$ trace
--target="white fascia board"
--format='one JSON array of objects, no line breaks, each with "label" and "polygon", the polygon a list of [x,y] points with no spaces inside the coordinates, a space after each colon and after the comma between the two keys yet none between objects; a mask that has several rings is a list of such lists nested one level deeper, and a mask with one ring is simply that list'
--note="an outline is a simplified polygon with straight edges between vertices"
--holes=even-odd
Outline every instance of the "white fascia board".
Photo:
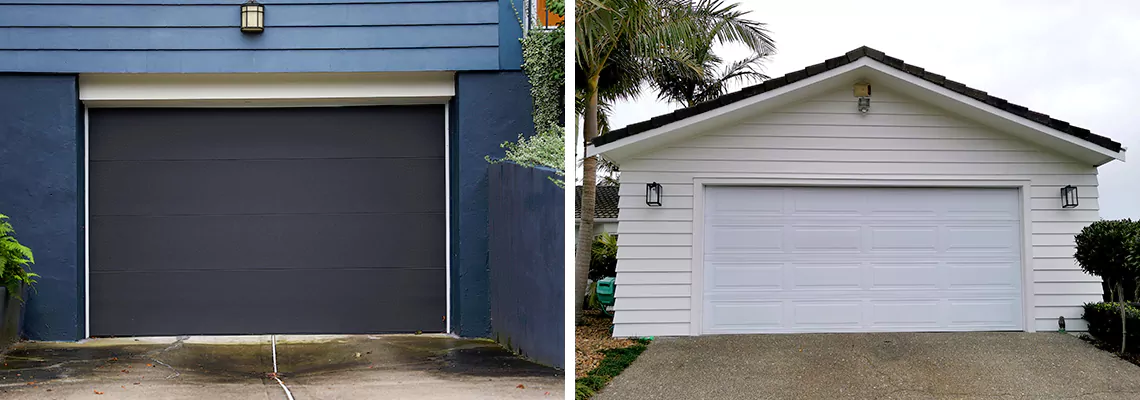
[{"label": "white fascia board", "polygon": [[600,146],[588,145],[585,153],[590,156],[604,154],[606,158],[618,163],[635,155],[669,142],[715,128],[743,118],[767,111],[823,93],[827,90],[841,86],[846,80],[836,78],[849,75],[853,78],[866,63],[867,57],[854,62],[764,93],[760,94],[640,133]]},{"label": "white fascia board", "polygon": [[261,106],[274,107],[336,105],[409,104],[443,104],[455,95],[454,72],[379,72],[375,73],[251,73],[229,74],[81,74],[79,80],[79,98],[85,105],[100,107],[174,107]]},{"label": "white fascia board", "polygon": [[[1113,160],[1125,161],[1125,149],[1115,152],[1095,144],[990,105],[914,76],[869,58],[864,58],[869,68],[867,78],[873,83],[878,81],[893,89],[980,123],[1021,138],[1053,149],[1082,161],[1098,166]],[[874,112],[874,100],[872,96],[872,112]]]}]

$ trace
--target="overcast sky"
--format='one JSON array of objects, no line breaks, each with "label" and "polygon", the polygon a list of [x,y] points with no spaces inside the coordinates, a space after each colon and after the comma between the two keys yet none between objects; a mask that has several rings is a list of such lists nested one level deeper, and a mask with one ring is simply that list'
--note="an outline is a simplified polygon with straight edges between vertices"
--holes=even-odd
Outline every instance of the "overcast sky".
[{"label": "overcast sky", "polygon": [[[767,23],[779,51],[766,66],[767,75],[778,76],[830,59],[864,44],[938,74],[1116,140],[1131,150],[1127,154],[1129,162],[1114,161],[1100,168],[1099,184],[1101,214],[1102,218],[1140,218],[1140,1],[1065,1],[1061,0],[1015,1],[957,1],[953,2],[845,0],[781,1],[742,0],[741,4],[755,21]],[[637,100],[617,105],[611,118],[614,129],[672,111],[676,106],[655,101],[655,96],[648,92]],[[746,55],[741,49],[722,49],[721,54],[732,60]]]}]

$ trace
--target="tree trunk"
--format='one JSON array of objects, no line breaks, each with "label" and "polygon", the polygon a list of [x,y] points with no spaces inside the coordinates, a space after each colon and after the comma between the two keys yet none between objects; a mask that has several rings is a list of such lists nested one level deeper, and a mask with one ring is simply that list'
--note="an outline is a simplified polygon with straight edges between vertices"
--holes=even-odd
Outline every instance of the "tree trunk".
[{"label": "tree trunk", "polygon": [[1122,333],[1120,353],[1122,355],[1127,354],[1125,353],[1126,345],[1126,337],[1127,333],[1126,328],[1126,321],[1127,323],[1125,308],[1124,292],[1122,283],[1117,282],[1117,291],[1119,299],[1119,304],[1120,314],[1122,322]]},{"label": "tree trunk", "polygon": [[[576,244],[575,257],[575,320],[576,326],[582,324],[584,305],[588,288],[588,279],[592,250],[593,233],[595,214],[597,159],[593,156],[588,156],[583,159],[583,169],[582,192],[580,210],[580,219]],[[598,96],[597,92],[598,76],[592,76],[588,81],[586,90],[587,102],[584,112],[584,120],[583,138],[586,145],[598,135]]]}]

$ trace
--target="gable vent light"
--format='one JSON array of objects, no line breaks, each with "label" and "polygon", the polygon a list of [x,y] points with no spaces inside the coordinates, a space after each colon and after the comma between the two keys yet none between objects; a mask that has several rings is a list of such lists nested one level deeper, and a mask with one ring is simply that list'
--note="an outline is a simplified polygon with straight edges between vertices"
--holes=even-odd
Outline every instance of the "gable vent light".
[{"label": "gable vent light", "polygon": [[241,5],[241,31],[247,33],[261,33],[264,29],[264,6],[255,0],[249,0]]},{"label": "gable vent light", "polygon": [[1068,185],[1060,189],[1062,204],[1062,208],[1074,208],[1079,205],[1078,190],[1076,186]]},{"label": "gable vent light", "polygon": [[647,184],[646,192],[646,204],[650,206],[661,206],[662,186],[656,182]]},{"label": "gable vent light", "polygon": [[857,99],[858,110],[865,115],[869,111],[871,100],[871,87],[869,83],[863,82],[859,82],[854,85],[854,95]]}]

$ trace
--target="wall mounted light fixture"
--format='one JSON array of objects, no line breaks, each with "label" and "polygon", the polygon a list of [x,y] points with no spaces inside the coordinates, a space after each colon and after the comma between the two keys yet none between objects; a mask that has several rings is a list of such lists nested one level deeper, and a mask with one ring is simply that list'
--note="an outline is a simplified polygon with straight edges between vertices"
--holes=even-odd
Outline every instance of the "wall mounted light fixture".
[{"label": "wall mounted light fixture", "polygon": [[647,205],[652,206],[661,206],[662,186],[656,182],[647,184],[646,190],[646,201]]},{"label": "wall mounted light fixture", "polygon": [[865,114],[869,111],[871,100],[871,87],[869,83],[863,82],[859,82],[854,85],[854,95],[857,99],[857,105],[860,112]]},{"label": "wall mounted light fixture", "polygon": [[255,0],[249,0],[241,5],[241,31],[248,33],[259,33],[264,31],[264,6]]},{"label": "wall mounted light fixture", "polygon": [[1060,189],[1062,204],[1062,208],[1074,208],[1079,205],[1079,201],[1078,190],[1076,186],[1068,185]]}]

